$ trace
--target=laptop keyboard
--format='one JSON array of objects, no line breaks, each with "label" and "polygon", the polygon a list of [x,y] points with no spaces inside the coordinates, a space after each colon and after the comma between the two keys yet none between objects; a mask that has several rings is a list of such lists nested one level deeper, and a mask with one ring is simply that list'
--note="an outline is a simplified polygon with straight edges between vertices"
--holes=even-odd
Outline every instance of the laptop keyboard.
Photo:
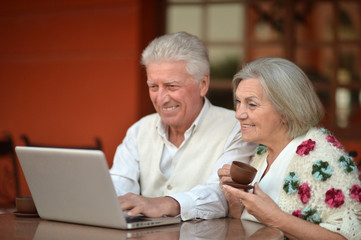
[{"label": "laptop keyboard", "polygon": [[142,221],[150,221],[150,219],[149,219],[142,214],[138,214],[134,216],[129,216],[127,215],[127,211],[122,212],[124,213],[125,217],[127,222],[130,223]]},{"label": "laptop keyboard", "polygon": [[128,216],[127,218],[126,216],[126,221],[129,223],[144,221],[150,221],[150,220],[143,216],[136,216],[132,217]]}]

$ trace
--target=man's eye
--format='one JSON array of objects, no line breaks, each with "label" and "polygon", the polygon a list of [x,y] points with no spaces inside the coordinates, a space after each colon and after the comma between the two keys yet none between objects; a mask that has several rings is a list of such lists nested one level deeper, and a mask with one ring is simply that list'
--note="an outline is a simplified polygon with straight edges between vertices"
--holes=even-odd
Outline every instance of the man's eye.
[{"label": "man's eye", "polygon": [[174,90],[178,88],[178,86],[176,85],[168,85],[168,88],[172,90]]},{"label": "man's eye", "polygon": [[257,107],[257,104],[253,103],[249,103],[249,106],[252,107]]},{"label": "man's eye", "polygon": [[155,85],[149,85],[149,89],[152,90],[156,90],[157,88],[157,86]]}]

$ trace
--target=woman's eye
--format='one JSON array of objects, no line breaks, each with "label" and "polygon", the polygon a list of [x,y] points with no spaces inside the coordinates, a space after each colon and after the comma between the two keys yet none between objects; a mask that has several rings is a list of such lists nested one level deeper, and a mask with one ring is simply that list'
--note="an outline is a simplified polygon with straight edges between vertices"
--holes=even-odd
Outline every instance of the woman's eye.
[{"label": "woman's eye", "polygon": [[257,107],[257,104],[253,103],[249,103],[249,106],[252,107]]}]

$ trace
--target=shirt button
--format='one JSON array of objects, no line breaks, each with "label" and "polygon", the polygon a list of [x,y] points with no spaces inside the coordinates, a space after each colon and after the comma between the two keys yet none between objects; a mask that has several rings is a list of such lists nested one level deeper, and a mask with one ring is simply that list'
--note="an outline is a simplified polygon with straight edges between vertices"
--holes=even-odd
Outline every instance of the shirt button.
[{"label": "shirt button", "polygon": [[173,187],[171,185],[167,185],[167,189],[170,190],[172,190]]}]

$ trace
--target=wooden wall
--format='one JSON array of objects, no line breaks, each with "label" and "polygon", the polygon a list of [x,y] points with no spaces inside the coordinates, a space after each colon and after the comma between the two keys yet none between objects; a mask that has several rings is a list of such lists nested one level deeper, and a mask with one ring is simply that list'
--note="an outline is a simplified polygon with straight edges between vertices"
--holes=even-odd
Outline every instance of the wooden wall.
[{"label": "wooden wall", "polygon": [[[92,145],[96,136],[100,138],[110,167],[115,150],[125,135],[127,128],[140,117],[153,111],[149,99],[143,71],[139,64],[140,54],[144,46],[157,34],[156,13],[157,1],[127,0],[85,0],[59,1],[33,0],[0,1],[0,133],[7,131],[13,138],[16,145],[25,145],[19,135],[26,134],[32,141],[63,145]],[[1,171],[9,168],[8,163],[0,157],[0,181],[2,187],[7,182],[12,183]],[[23,175],[20,171],[20,194],[30,194]],[[0,188],[0,205],[10,200],[2,197]]]}]

